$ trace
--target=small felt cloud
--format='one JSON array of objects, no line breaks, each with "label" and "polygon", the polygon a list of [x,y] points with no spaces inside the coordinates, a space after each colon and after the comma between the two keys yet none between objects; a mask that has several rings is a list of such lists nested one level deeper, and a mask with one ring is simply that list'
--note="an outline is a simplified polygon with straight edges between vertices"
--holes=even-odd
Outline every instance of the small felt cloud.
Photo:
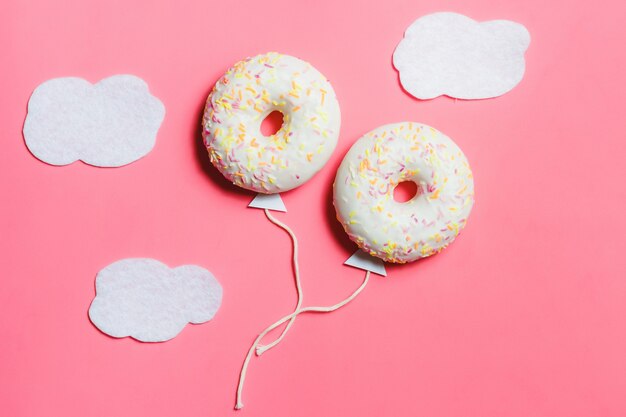
[{"label": "small felt cloud", "polygon": [[195,265],[187,265],[171,268],[157,260],[136,258],[120,260],[109,265],[100,271],[96,278],[96,295],[89,309],[89,316],[93,324],[104,333],[117,338],[129,336],[143,342],[162,342],[173,338],[180,333],[187,323],[199,324],[212,319],[221,305],[223,289],[214,276],[207,270]]},{"label": "small felt cloud", "polygon": [[442,95],[464,99],[481,99],[499,96],[511,90],[521,81],[525,70],[524,54],[530,43],[530,35],[526,28],[521,24],[505,20],[478,22],[460,14],[446,12],[427,15],[418,19],[406,30],[404,38],[397,47],[393,55],[394,66],[399,71],[400,81],[405,90],[419,99],[430,99]]},{"label": "small felt cloud", "polygon": [[157,132],[165,116],[165,108],[159,99],[151,95],[145,82],[136,76],[128,75],[116,75],[92,84],[81,78],[59,78],[46,81],[35,89],[28,103],[28,112],[23,130],[26,144],[33,155],[44,162],[53,165],[66,165],[79,160],[91,165],[103,167],[118,167],[135,161],[149,153],[154,146]]}]

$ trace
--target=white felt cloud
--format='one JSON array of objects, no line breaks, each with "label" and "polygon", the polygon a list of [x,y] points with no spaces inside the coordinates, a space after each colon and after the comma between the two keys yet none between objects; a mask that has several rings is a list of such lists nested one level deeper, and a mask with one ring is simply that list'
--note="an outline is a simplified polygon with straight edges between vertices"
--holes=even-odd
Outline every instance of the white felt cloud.
[{"label": "white felt cloud", "polygon": [[530,34],[523,25],[511,21],[501,20],[477,22],[463,15],[445,12],[427,15],[418,19],[406,30],[404,38],[397,47],[393,55],[394,66],[399,71],[401,84],[412,95],[421,99],[429,99],[442,95],[464,99],[479,99],[499,96],[509,91],[521,81],[525,70],[524,54],[530,43]]},{"label": "white felt cloud", "polygon": [[59,78],[46,81],[35,89],[28,103],[28,112],[23,131],[26,143],[32,154],[42,161],[54,165],[65,165],[81,160],[88,164],[103,167],[116,167],[128,164],[146,155],[154,146],[157,132],[164,117],[165,109],[160,100],[150,94],[147,84],[140,78],[130,75],[115,75],[94,84],[80,78]]},{"label": "white felt cloud", "polygon": [[222,287],[210,272],[198,266],[188,265],[171,268],[157,260],[136,258],[120,260],[109,265],[100,271],[96,278],[96,295],[89,309],[89,316],[94,325],[107,334],[114,337],[124,337],[129,336],[144,342],[160,342],[174,338],[184,327],[187,323],[202,323],[212,319],[221,305],[222,295]]}]

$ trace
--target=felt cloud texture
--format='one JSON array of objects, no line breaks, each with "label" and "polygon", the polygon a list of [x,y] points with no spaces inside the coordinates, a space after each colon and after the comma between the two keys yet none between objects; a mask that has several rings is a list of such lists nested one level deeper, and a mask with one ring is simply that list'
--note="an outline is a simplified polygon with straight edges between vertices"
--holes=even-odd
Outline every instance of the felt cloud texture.
[{"label": "felt cloud texture", "polygon": [[400,81],[405,90],[419,99],[431,99],[441,95],[464,99],[481,99],[499,96],[511,90],[521,81],[525,70],[524,54],[530,43],[530,35],[526,28],[521,24],[505,20],[496,20],[484,22],[477,22],[461,14],[445,12],[432,14],[421,17],[411,24],[393,54],[394,67],[399,71]]},{"label": "felt cloud texture", "polygon": [[23,130],[26,145],[34,156],[50,165],[67,165],[79,160],[91,165],[103,167],[119,167],[135,161],[149,153],[154,146],[157,133],[165,114],[165,108],[159,99],[150,94],[147,84],[141,79],[132,75],[115,75],[92,84],[83,79],[70,77],[52,79],[44,82],[35,89],[28,103],[28,111]]},{"label": "felt cloud texture", "polygon": [[117,338],[129,336],[142,342],[162,342],[173,338],[180,333],[187,323],[199,324],[211,320],[221,305],[223,291],[219,283],[213,275],[205,269],[194,265],[185,265],[172,268],[154,259],[138,258],[119,260],[107,266],[98,273],[96,279],[96,295],[89,309],[89,317],[93,324],[104,333]]}]

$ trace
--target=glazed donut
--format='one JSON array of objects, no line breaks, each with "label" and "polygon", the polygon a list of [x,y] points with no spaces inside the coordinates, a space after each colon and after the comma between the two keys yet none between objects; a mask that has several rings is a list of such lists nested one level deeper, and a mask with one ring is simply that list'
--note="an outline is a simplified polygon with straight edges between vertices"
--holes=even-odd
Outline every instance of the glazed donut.
[{"label": "glazed donut", "polygon": [[[338,170],[334,184],[334,203],[338,219],[351,239],[364,251],[385,261],[397,263],[406,263],[437,253],[453,241],[466,223],[474,202],[474,187],[472,174],[467,160],[461,150],[450,138],[433,128],[419,123],[403,122],[379,127],[360,138],[351,148],[344,158]],[[393,194],[396,185],[410,180],[417,184],[418,192],[412,199],[403,203],[395,201]]]},{"label": "glazed donut", "polygon": [[[203,138],[212,163],[228,180],[243,188],[266,194],[278,193],[295,188],[308,180],[324,166],[336,146],[340,127],[340,110],[333,88],[324,76],[307,62],[291,56],[271,52],[238,62],[221,77],[214,87],[207,100],[203,118]],[[276,133],[266,138],[260,130],[261,123],[272,111],[280,111],[283,115],[283,125]]]}]

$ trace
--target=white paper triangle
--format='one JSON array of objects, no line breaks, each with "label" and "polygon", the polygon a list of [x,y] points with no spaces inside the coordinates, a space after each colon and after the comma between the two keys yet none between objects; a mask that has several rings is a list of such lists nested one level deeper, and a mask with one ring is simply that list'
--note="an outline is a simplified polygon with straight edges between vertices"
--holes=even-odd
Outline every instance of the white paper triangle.
[{"label": "white paper triangle", "polygon": [[259,193],[249,204],[248,207],[255,208],[272,210],[276,211],[287,212],[287,210],[279,194],[263,194]]},{"label": "white paper triangle", "polygon": [[370,255],[367,253],[359,249],[346,261],[343,263],[346,265],[365,270],[383,276],[387,276],[386,269],[385,270],[384,262],[380,259]]}]

